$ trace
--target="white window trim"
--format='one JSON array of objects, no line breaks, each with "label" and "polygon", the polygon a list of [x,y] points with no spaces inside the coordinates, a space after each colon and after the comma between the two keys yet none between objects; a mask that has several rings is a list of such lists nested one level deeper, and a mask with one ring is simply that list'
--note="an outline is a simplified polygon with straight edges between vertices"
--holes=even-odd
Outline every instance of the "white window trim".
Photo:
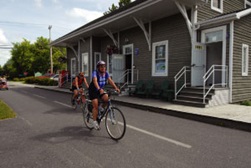
[{"label": "white window trim", "polygon": [[101,53],[99,52],[94,52],[94,60],[95,68],[97,63],[99,61],[101,61]]},{"label": "white window trim", "polygon": [[[152,44],[152,76],[168,76],[168,67],[169,69],[168,64],[168,40],[165,41],[157,42],[156,42]],[[155,60],[156,46],[160,46],[158,45],[165,45],[166,47],[165,46],[166,52],[165,50],[166,56],[165,54],[166,66],[165,64],[166,68],[164,73],[156,73],[155,70]]]},{"label": "white window trim", "polygon": [[250,6],[251,8],[251,1],[249,0],[245,0],[245,6],[243,7],[247,8],[247,6]]},{"label": "white window trim", "polygon": [[[242,76],[248,76],[249,64],[249,46],[245,44],[242,44]],[[245,53],[247,57],[246,56],[246,60],[244,60],[244,50],[246,47],[246,53]],[[245,70],[243,69],[244,63],[246,64],[245,67],[246,67]]]},{"label": "white window trim", "polygon": [[213,6],[213,0],[211,0],[211,9],[216,11],[220,13],[223,13],[223,0],[219,0],[221,1],[220,4],[221,2],[220,7],[222,8],[217,8]]},{"label": "white window trim", "polygon": [[[82,67],[81,65],[82,70],[84,73],[85,77],[88,77],[89,75],[89,62],[88,64],[89,60],[89,54],[87,53],[82,53],[82,65],[81,63]],[[84,57],[87,56],[87,60],[88,58],[87,63],[87,72],[84,72]]]},{"label": "white window trim", "polygon": [[[75,69],[76,69],[76,58],[71,58],[71,76],[74,77],[76,76],[76,72],[75,73],[73,73],[73,61],[75,61]],[[75,70],[76,71],[76,70]]]}]

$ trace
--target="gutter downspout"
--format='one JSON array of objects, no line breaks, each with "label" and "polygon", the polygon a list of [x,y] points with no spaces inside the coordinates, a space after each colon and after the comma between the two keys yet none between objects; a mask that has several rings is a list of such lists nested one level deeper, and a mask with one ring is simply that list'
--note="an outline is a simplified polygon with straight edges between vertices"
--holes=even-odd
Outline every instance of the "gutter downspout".
[{"label": "gutter downspout", "polygon": [[230,42],[229,46],[230,44],[229,51],[229,93],[230,91],[229,96],[229,102],[232,103],[232,92],[233,92],[232,88],[233,82],[232,84],[233,80],[233,54],[234,38],[234,22],[233,20],[230,24],[230,40],[229,44]]}]

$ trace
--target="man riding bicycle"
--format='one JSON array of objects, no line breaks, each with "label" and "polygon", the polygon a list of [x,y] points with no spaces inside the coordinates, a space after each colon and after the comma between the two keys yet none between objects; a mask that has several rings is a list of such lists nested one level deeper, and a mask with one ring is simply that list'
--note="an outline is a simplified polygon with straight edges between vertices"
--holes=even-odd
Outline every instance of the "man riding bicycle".
[{"label": "man riding bicycle", "polygon": [[93,109],[92,108],[93,118],[93,125],[96,130],[98,130],[100,129],[99,125],[97,121],[98,111],[98,99],[100,99],[104,102],[104,106],[107,104],[108,100],[108,96],[104,91],[104,89],[103,89],[106,84],[107,81],[119,94],[120,91],[118,87],[117,87],[111,78],[109,74],[106,70],[106,63],[103,61],[99,61],[96,66],[97,70],[93,71],[92,76],[92,82],[90,83],[89,92],[89,96],[91,101],[92,99],[92,103]]},{"label": "man riding bicycle", "polygon": [[80,91],[82,94],[83,90],[83,86],[82,86],[83,84],[83,82],[88,90],[89,86],[85,77],[84,76],[84,72],[80,72],[79,74],[74,80],[72,84],[72,90],[74,93],[72,101],[72,105],[76,104],[75,103],[75,99],[79,96],[78,95]]}]

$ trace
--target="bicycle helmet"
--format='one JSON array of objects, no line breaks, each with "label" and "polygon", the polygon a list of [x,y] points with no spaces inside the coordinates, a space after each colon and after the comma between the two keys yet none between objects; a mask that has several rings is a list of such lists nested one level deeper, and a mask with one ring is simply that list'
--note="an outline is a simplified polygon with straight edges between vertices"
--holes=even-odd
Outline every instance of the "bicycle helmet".
[{"label": "bicycle helmet", "polygon": [[98,67],[101,65],[105,65],[107,64],[103,61],[98,61],[97,66]]}]

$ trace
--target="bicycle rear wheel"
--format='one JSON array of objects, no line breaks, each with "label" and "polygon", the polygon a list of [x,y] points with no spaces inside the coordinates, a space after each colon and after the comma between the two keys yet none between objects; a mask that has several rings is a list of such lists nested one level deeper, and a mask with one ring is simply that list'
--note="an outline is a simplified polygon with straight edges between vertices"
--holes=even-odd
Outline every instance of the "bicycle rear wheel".
[{"label": "bicycle rear wheel", "polygon": [[84,123],[87,128],[91,130],[94,128],[92,122],[93,124],[93,117],[92,113],[88,111],[88,107],[86,103],[83,107],[82,111]]},{"label": "bicycle rear wheel", "polygon": [[126,123],[125,118],[123,114],[120,109],[119,109],[115,107],[111,107],[110,111],[107,112],[105,118],[105,123],[106,129],[110,137],[114,140],[118,140],[122,139],[125,134],[126,130]]}]

